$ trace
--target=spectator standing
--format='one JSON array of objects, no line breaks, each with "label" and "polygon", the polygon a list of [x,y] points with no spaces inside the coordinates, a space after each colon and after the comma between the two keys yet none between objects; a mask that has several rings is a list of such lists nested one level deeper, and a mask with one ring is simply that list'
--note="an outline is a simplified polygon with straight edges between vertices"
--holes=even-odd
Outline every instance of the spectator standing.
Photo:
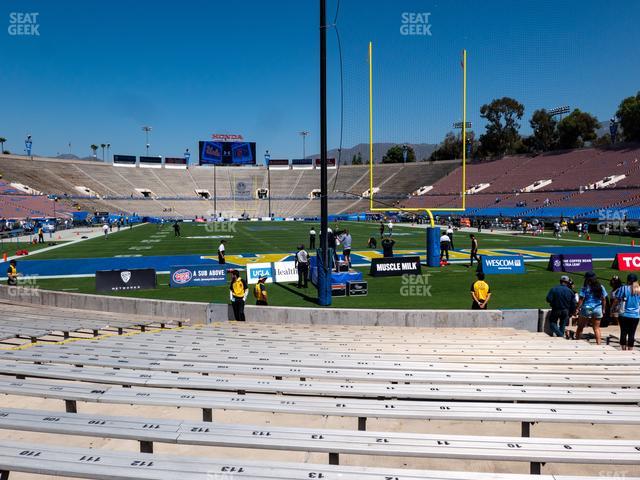
[{"label": "spectator standing", "polygon": [[9,266],[7,270],[7,285],[12,286],[16,286],[18,283],[18,278],[19,274],[17,270],[17,263],[15,259],[13,259],[9,262]]},{"label": "spectator standing", "polygon": [[549,323],[552,333],[559,337],[564,337],[566,328],[570,318],[576,310],[577,304],[574,292],[569,288],[570,280],[569,276],[564,275],[560,277],[560,283],[550,289],[545,300],[551,305],[551,310],[549,318]]},{"label": "spectator standing", "polygon": [[579,293],[579,297],[578,308],[579,312],[578,327],[576,331],[576,339],[580,340],[584,328],[590,324],[594,331],[596,342],[599,346],[601,342],[600,322],[603,316],[603,310],[605,305],[607,294],[606,290],[598,280],[594,272],[587,272],[585,275],[585,281],[583,286]]},{"label": "spectator standing", "polygon": [[316,236],[317,234],[314,227],[312,226],[309,232],[309,249],[312,250],[316,248]]},{"label": "spectator standing", "polygon": [[[607,302],[606,309],[603,322],[601,325],[602,328],[607,327],[610,323],[619,324],[620,307],[623,306],[620,302],[616,304],[615,301],[619,288],[623,286],[621,279],[617,275],[613,275],[609,282],[609,285],[611,289],[611,293],[607,298]],[[607,325],[603,324],[606,320]]]},{"label": "spectator standing", "polygon": [[450,248],[451,250],[455,250],[454,244],[454,240],[453,236],[454,234],[454,230],[452,224],[450,224],[447,226],[446,233],[449,238],[450,242]]},{"label": "spectator standing", "polygon": [[474,234],[470,234],[469,236],[471,240],[470,257],[470,263],[469,267],[472,268],[474,259],[476,260],[479,265],[480,263],[480,259],[478,255],[478,242]]},{"label": "spectator standing", "polygon": [[258,281],[254,287],[254,296],[256,299],[256,305],[268,306],[268,297],[267,293],[266,284],[267,277],[260,277]]},{"label": "spectator standing", "polygon": [[225,240],[221,240],[218,249],[218,261],[220,265],[226,264],[226,255],[225,250],[226,252],[225,245]]},{"label": "spectator standing", "polygon": [[633,350],[635,339],[635,335],[640,319],[640,287],[637,275],[632,273],[627,276],[627,284],[620,287],[616,292],[614,300],[614,307],[619,306],[620,315],[619,319],[620,331],[620,343],[622,350]]},{"label": "spectator standing", "polygon": [[295,257],[295,266],[297,270],[298,274],[298,279],[297,288],[308,288],[309,259],[309,253],[304,249],[304,245],[298,245],[298,251]]},{"label": "spectator standing", "polygon": [[385,258],[389,258],[393,257],[393,248],[395,244],[395,241],[389,237],[385,237],[382,241],[381,244],[383,251],[383,257]]},{"label": "spectator standing", "polygon": [[471,295],[473,300],[472,305],[472,310],[486,310],[491,297],[491,293],[490,288],[488,284],[485,280],[485,274],[481,272],[476,273],[477,279],[471,286]]},{"label": "spectator standing", "polygon": [[444,259],[447,263],[449,260],[449,256],[450,240],[449,236],[445,233],[441,235],[440,240],[440,259],[441,263]]},{"label": "spectator standing", "polygon": [[342,245],[344,261],[345,261],[350,269],[352,265],[351,262],[350,252],[351,253],[352,242],[352,238],[347,228],[344,232],[340,237],[340,241]]},{"label": "spectator standing", "polygon": [[239,272],[236,270],[231,270],[230,298],[235,321],[245,321],[244,307],[248,293],[247,285],[244,279],[241,278]]}]

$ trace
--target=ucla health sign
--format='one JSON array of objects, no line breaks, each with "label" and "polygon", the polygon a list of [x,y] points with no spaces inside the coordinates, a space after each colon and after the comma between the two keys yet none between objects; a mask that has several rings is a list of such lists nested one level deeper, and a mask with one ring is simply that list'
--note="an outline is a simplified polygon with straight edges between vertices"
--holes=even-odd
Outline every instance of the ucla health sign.
[{"label": "ucla health sign", "polygon": [[170,287],[174,288],[179,287],[210,286],[217,286],[224,285],[226,281],[226,270],[216,265],[192,265],[188,266],[172,266],[170,272]]},{"label": "ucla health sign", "polygon": [[524,261],[522,256],[490,256],[484,255],[481,257],[480,270],[486,274],[521,274],[526,273]]},{"label": "ucla health sign", "polygon": [[246,265],[247,279],[247,284],[256,284],[260,278],[265,277],[267,278],[266,283],[273,283],[273,278],[274,276],[272,263],[256,263],[252,264],[250,263]]}]

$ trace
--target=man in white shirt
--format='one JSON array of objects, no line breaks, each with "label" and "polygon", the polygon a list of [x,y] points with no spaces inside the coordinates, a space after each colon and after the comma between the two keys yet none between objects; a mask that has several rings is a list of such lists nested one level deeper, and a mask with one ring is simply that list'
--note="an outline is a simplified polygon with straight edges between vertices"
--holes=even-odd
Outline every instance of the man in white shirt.
[{"label": "man in white shirt", "polygon": [[317,234],[314,227],[311,227],[310,231],[309,232],[309,249],[312,250],[316,248],[316,236]]},{"label": "man in white shirt", "polygon": [[452,225],[450,223],[447,227],[446,231],[446,235],[449,237],[450,245],[450,249],[454,250],[455,249],[453,239],[454,230]]},{"label": "man in white shirt", "polygon": [[449,260],[450,239],[449,237],[446,233],[440,236],[440,260],[442,261],[446,259],[447,264]]},{"label": "man in white shirt", "polygon": [[106,223],[104,223],[102,227],[103,232],[105,240],[107,238],[109,231],[109,225]]},{"label": "man in white shirt", "polygon": [[298,245],[298,251],[295,257],[295,265],[297,269],[298,273],[298,279],[297,288],[308,288],[309,257],[308,252],[304,249],[304,245]]},{"label": "man in white shirt", "polygon": [[221,240],[218,249],[218,261],[221,265],[226,263],[225,250],[225,240]]},{"label": "man in white shirt", "polygon": [[392,236],[393,232],[393,224],[390,220],[387,227],[388,229],[388,236]]}]

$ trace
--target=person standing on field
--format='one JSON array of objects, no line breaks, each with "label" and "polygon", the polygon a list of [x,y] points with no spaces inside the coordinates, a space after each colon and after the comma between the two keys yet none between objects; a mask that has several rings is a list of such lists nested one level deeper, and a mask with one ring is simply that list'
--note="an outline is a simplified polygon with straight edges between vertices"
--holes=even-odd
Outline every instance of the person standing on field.
[{"label": "person standing on field", "polygon": [[491,293],[490,288],[488,284],[485,280],[485,274],[481,272],[476,273],[477,279],[471,286],[471,294],[473,301],[471,309],[474,310],[486,310],[488,306],[488,303],[491,297]]},{"label": "person standing on field", "polygon": [[236,270],[232,270],[231,275],[232,277],[230,287],[230,299],[234,315],[234,319],[237,321],[245,321],[244,309],[248,292],[247,285],[244,279],[241,278],[239,272]]},{"label": "person standing on field", "polygon": [[478,255],[478,242],[474,234],[470,234],[469,236],[471,240],[470,257],[470,263],[469,267],[470,269],[473,265],[473,264],[474,258],[479,265],[480,263],[480,259]]},{"label": "person standing on field", "polygon": [[226,263],[225,248],[225,240],[221,240],[218,249],[218,263],[222,265]]}]

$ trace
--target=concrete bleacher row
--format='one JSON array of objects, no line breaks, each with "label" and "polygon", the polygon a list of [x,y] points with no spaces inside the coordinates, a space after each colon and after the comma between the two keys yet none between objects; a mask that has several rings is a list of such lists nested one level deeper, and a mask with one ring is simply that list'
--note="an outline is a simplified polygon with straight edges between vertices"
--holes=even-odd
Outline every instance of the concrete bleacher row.
[{"label": "concrete bleacher row", "polygon": [[161,328],[183,324],[183,320],[166,319],[158,320],[147,317],[132,315],[117,315],[103,312],[87,311],[80,312],[69,309],[49,309],[45,312],[42,308],[0,301],[0,343],[14,344],[23,340],[28,340],[34,343],[45,337],[55,338],[60,337],[65,339],[80,335],[81,337],[87,335],[97,336],[102,332],[116,332],[121,335],[126,332],[133,331],[144,331],[149,327],[155,325]]},{"label": "concrete bleacher row", "polygon": [[[226,473],[253,478],[472,478],[483,479],[485,474],[417,470],[387,466],[386,457],[404,457],[404,468],[416,460],[481,461],[524,465],[531,474],[565,465],[561,471],[586,475],[585,464],[625,466],[626,476],[640,475],[640,441],[635,433],[640,422],[640,393],[636,353],[509,329],[404,329],[389,327],[310,326],[227,323],[67,341],[0,351],[0,393],[24,400],[0,406],[0,470],[52,473],[51,458],[60,457],[53,475],[80,475],[89,478],[206,478],[201,457],[166,455],[170,450],[163,445],[215,447],[218,455],[207,457],[209,475],[221,466]],[[142,453],[62,447],[45,442],[49,437],[59,444],[62,436],[103,438],[136,441]],[[486,422],[518,424],[520,435],[467,431],[463,434],[447,431],[448,422]],[[586,438],[564,433],[532,436],[532,424],[538,422],[551,425],[607,425]],[[161,406],[201,410],[201,420],[159,417],[142,410]],[[350,427],[305,426],[304,418],[315,416],[358,419]],[[445,431],[410,433],[403,428],[404,421],[442,421]],[[288,451],[327,455],[311,464],[278,462]],[[251,452],[265,449],[272,452],[265,460],[233,458],[237,448]],[[37,441],[16,446],[12,432],[40,432]],[[65,414],[49,402],[47,408],[29,406],[33,399],[64,400]],[[279,414],[300,417],[293,426],[272,424]],[[353,458],[365,455],[374,470],[351,466]],[[373,427],[366,422],[379,419],[397,423],[397,427]],[[229,416],[229,421],[213,420],[227,411],[244,413]],[[631,428],[629,437],[620,437],[617,428]],[[163,444],[162,454],[151,454],[155,443]],[[89,411],[92,404],[100,405],[99,413]],[[65,314],[53,308],[51,314],[60,318]],[[266,425],[259,415],[269,415]]]},{"label": "concrete bleacher row", "polygon": [[[121,168],[99,162],[45,159],[28,160],[17,156],[0,156],[0,170],[5,178],[21,183],[47,194],[66,195],[73,197],[75,202],[90,210],[108,210],[127,213],[137,212],[147,215],[165,215],[169,212],[186,217],[211,214],[213,210],[213,201],[201,199],[195,191],[207,191],[219,199],[216,210],[228,216],[238,216],[245,211],[255,216],[266,216],[268,212],[267,202],[255,200],[255,190],[268,187],[267,169],[263,167],[222,167],[214,169],[210,167],[193,166],[185,170]],[[320,170],[271,170],[270,175],[272,209],[278,216],[316,216],[319,211],[319,202],[307,200],[312,190],[319,188]],[[459,162],[447,161],[434,163],[421,162],[404,165],[377,164],[374,169],[374,185],[380,189],[377,195],[382,198],[397,199],[404,198],[419,187],[432,184],[455,168]],[[369,189],[369,166],[343,166],[338,170],[331,170],[328,181],[332,188],[331,209],[336,213],[363,211],[369,201],[357,197]],[[151,198],[144,198],[140,190],[152,191]]]}]

